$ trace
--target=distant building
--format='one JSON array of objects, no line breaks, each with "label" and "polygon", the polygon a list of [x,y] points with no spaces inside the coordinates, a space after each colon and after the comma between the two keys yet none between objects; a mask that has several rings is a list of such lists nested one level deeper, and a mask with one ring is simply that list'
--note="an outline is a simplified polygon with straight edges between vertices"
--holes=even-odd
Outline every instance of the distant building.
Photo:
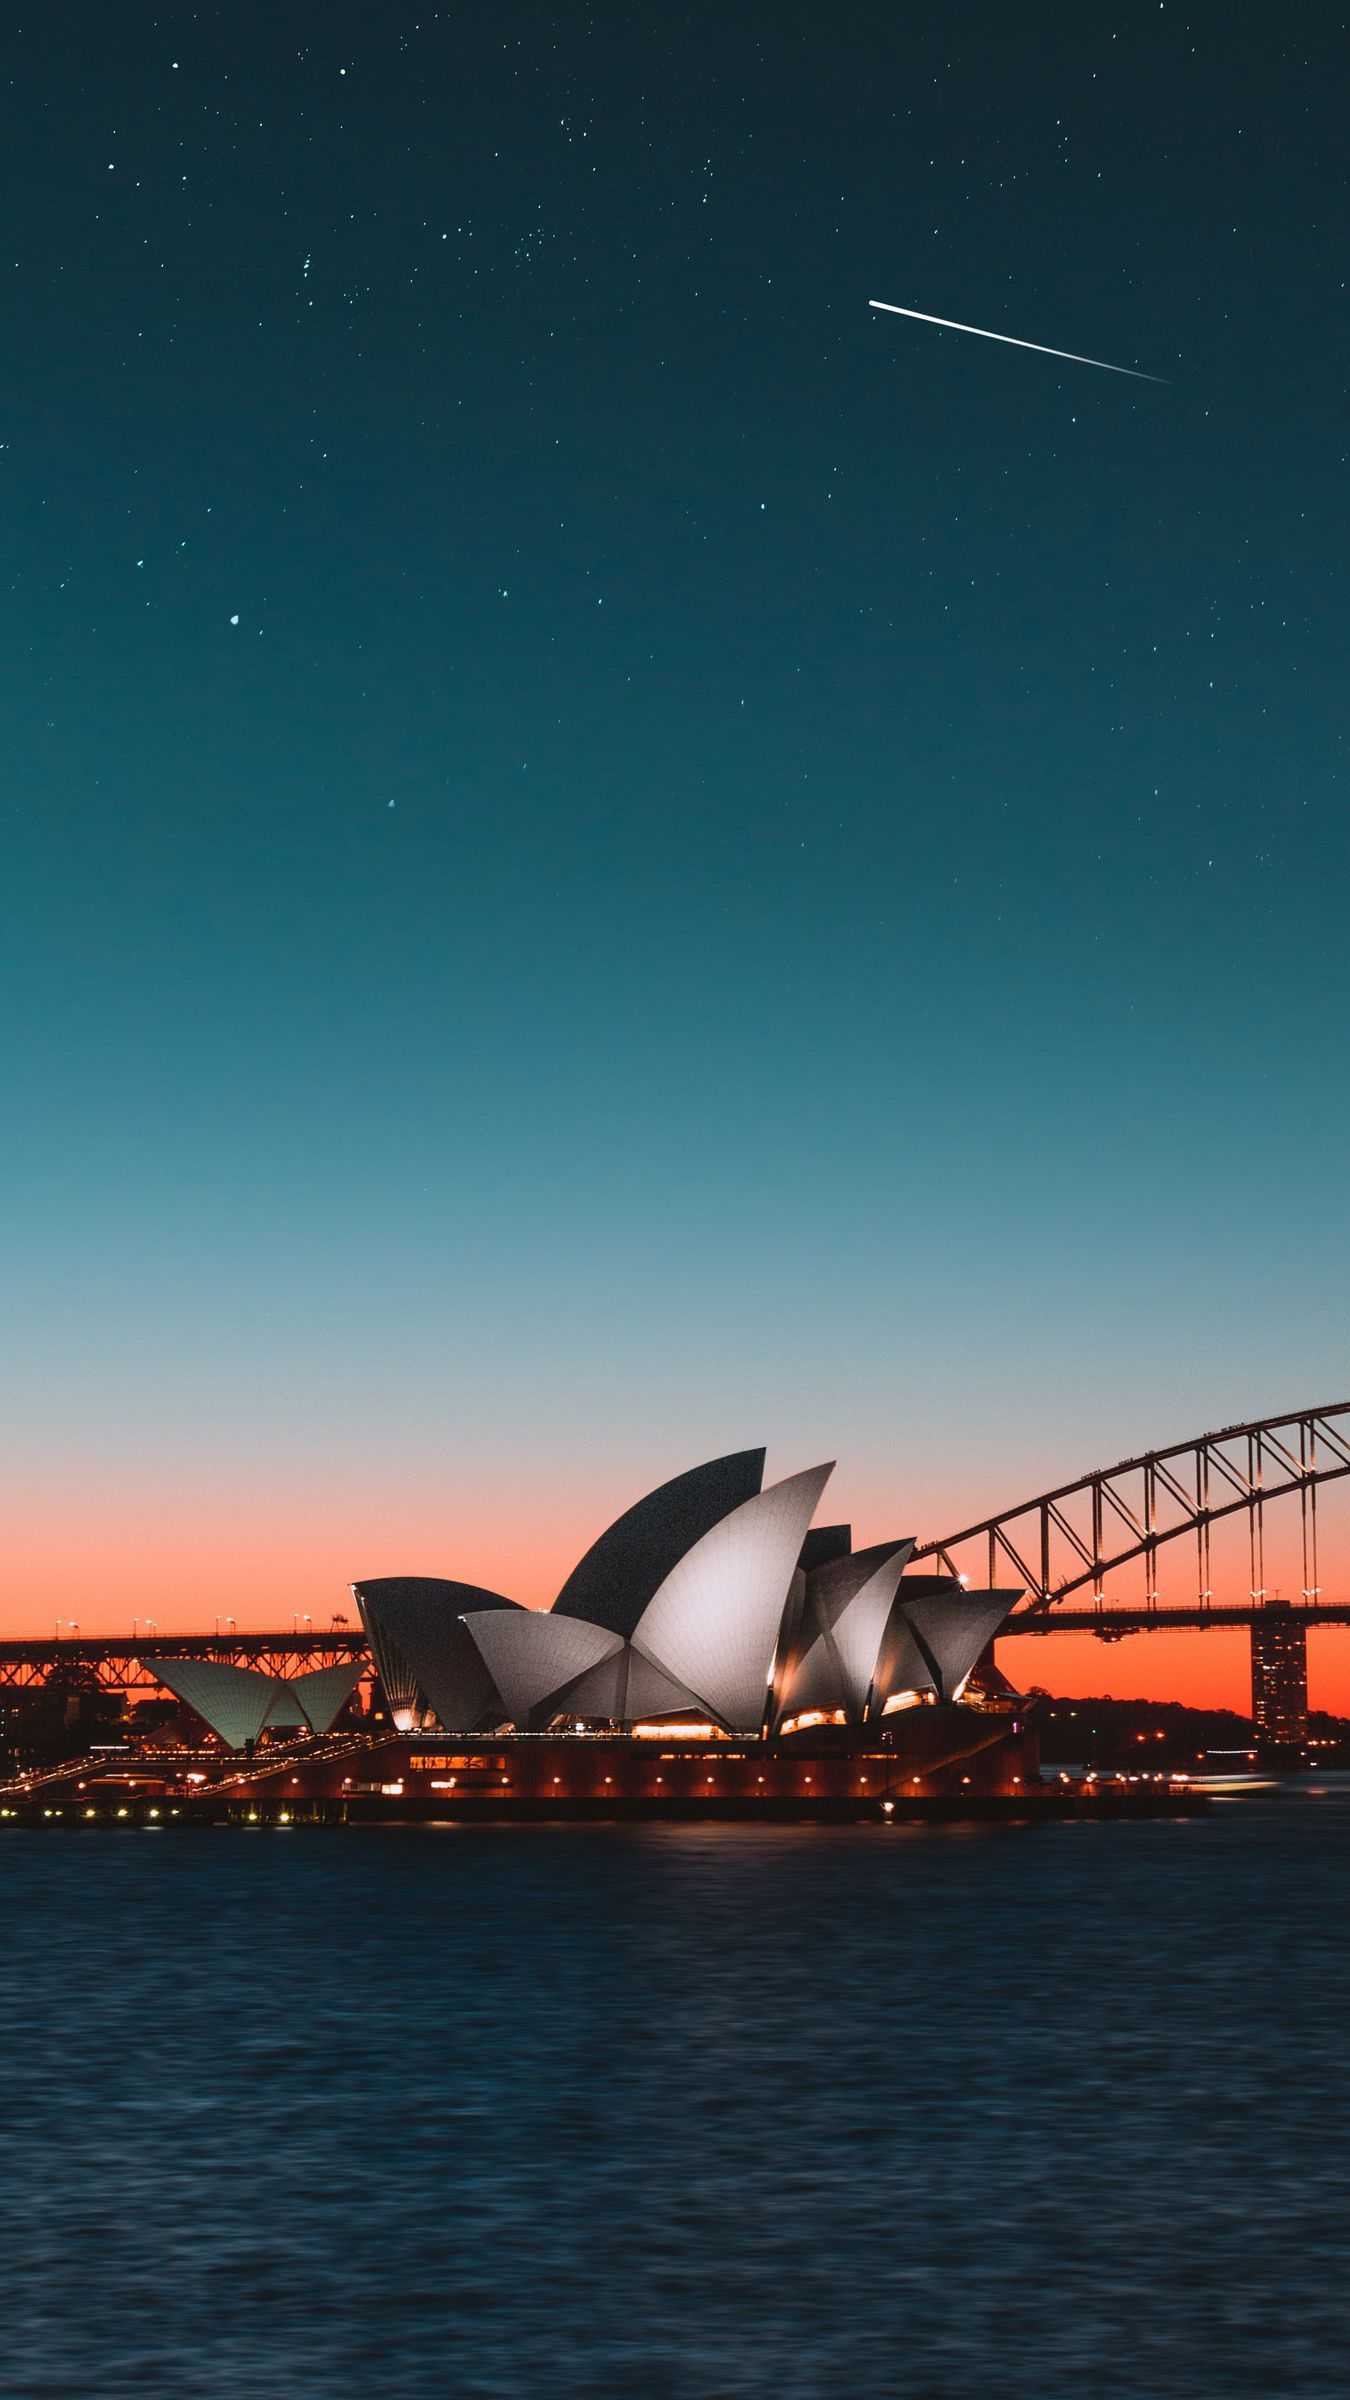
[{"label": "distant building", "polygon": [[1308,1698],[1305,1624],[1288,1603],[1269,1602],[1253,1616],[1251,1631],[1252,1713],[1259,1738],[1271,1743],[1300,1744],[1306,1739],[1308,1727]]}]

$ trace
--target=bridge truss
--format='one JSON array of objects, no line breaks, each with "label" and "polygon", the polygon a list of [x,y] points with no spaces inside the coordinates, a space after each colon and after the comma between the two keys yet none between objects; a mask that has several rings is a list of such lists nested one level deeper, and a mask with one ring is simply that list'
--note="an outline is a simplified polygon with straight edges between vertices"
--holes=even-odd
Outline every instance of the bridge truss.
[{"label": "bridge truss", "polygon": [[[1325,1622],[1350,1619],[1350,1606],[1324,1599],[1318,1571],[1318,1492],[1323,1486],[1350,1475],[1350,1401],[1232,1426],[1100,1470],[915,1550],[912,1558],[984,1586],[1020,1585],[1025,1595],[1005,1632],[1119,1626],[1245,1622],[1266,1604],[1265,1512],[1275,1502],[1293,1501],[1299,1510],[1302,1580],[1294,1605]],[[1246,1518],[1249,1593],[1237,1608],[1215,1604],[1211,1567],[1211,1529],[1223,1520]],[[1193,1542],[1197,1592],[1194,1607],[1179,1611],[1161,1603],[1157,1559],[1165,1544]],[[1105,1579],[1137,1562],[1142,1571],[1143,1599],[1127,1606],[1109,1605]],[[1062,1604],[1079,1594],[1090,1596],[1070,1612]]]},{"label": "bridge truss", "polygon": [[287,1681],[308,1671],[365,1656],[367,1647],[363,1630],[338,1628],[320,1632],[196,1634],[146,1637],[82,1637],[77,1630],[65,1636],[0,1641],[0,1690],[66,1685],[69,1689],[119,1691],[147,1695],[163,1691],[155,1666],[156,1659],[190,1656],[251,1669]]}]

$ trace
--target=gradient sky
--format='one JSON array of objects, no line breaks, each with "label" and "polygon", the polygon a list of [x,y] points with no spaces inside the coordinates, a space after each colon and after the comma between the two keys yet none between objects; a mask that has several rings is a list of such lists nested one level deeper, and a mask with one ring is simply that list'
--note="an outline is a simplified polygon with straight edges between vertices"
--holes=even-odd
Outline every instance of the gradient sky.
[{"label": "gradient sky", "polygon": [[[694,1459],[764,1439],[776,1474],[838,1455],[831,1507],[867,1536],[937,1532],[1068,1474],[1233,1419],[1346,1396],[1346,615],[1345,35],[1325,9],[916,5],[420,8],[249,2],[184,11],[45,0],[7,38],[0,480],[5,522],[3,1008],[6,1624],[325,1620],[359,1574],[455,1572],[543,1601],[608,1514]],[[1245,1660],[1217,1638],[1035,1653],[1043,1681],[1243,1700]],[[1168,377],[1146,385],[875,314],[875,296]],[[1325,1639],[1313,1697],[1350,1706],[1350,1637]]]}]

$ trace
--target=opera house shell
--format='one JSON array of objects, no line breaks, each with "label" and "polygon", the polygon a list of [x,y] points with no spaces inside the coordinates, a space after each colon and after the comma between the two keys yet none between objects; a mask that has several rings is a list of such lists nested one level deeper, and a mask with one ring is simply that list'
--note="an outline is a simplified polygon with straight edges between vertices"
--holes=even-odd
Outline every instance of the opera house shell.
[{"label": "opera house shell", "polygon": [[765,1452],[751,1449],[706,1463],[659,1487],[612,1524],[572,1571],[549,1610],[532,1610],[479,1586],[426,1577],[385,1577],[352,1585],[390,1712],[403,1731],[438,1726],[450,1735],[512,1727],[518,1732],[700,1723],[738,1737],[770,1737],[823,1721],[860,1726],[907,1706],[959,1702],[980,1657],[1020,1595],[1015,1590],[973,1591],[951,1578],[904,1577],[913,1538],[894,1539],[854,1553],[848,1526],[811,1528],[833,1465],[816,1466],[764,1488]]},{"label": "opera house shell", "polygon": [[243,1750],[259,1739],[265,1729],[328,1732],[366,1669],[362,1660],[323,1667],[287,1680],[214,1660],[155,1658],[155,1674],[164,1687],[195,1710],[231,1749]]}]

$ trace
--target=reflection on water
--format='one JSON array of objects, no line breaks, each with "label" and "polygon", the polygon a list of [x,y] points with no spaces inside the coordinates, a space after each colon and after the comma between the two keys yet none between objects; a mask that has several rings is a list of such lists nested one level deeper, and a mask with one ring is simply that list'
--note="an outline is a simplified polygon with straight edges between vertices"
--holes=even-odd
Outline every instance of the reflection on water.
[{"label": "reflection on water", "polygon": [[0,2390],[18,2400],[241,2400],[602,2400],[819,2399],[1040,2400],[1059,2394],[1306,2400],[1345,2393],[1350,2173],[1344,2118],[1350,1966],[1345,1907],[1350,1798],[1326,1791],[1221,1804],[1203,1821],[1010,1829],[505,1829],[15,1832],[0,1844],[0,2023],[8,2100],[0,2138],[0,2215],[6,2287]]}]

